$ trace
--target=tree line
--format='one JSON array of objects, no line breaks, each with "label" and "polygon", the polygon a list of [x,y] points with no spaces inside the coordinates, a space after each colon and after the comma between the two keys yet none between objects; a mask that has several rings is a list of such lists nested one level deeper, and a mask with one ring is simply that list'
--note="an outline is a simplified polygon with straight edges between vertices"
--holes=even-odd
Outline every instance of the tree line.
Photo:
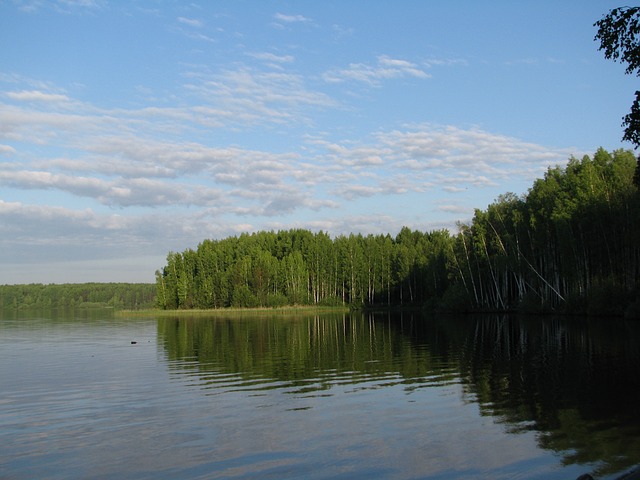
[{"label": "tree line", "polygon": [[309,230],[297,229],[269,232],[265,231],[217,240],[204,240],[195,250],[188,249],[182,253],[169,253],[166,267],[156,273],[159,306],[165,308],[205,308],[279,306],[290,304],[336,305],[341,304],[393,304],[416,303],[425,299],[429,291],[440,291],[439,284],[446,284],[445,251],[449,236],[445,230],[422,234],[405,228],[394,239],[389,235],[369,235],[353,234],[332,238],[324,232],[313,233]]},{"label": "tree line", "polygon": [[351,234],[331,237],[326,233],[299,229],[247,233],[219,240],[207,239],[181,253],[169,252],[166,266],[156,272],[157,305],[164,309],[247,307],[274,307],[293,304],[312,305],[394,306],[424,305],[443,310],[470,311],[486,310],[562,311],[572,313],[619,314],[633,310],[640,269],[639,231],[640,205],[637,186],[634,182],[635,158],[631,151],[608,152],[600,148],[592,157],[571,158],[566,166],[549,168],[541,179],[536,180],[525,195],[504,194],[484,210],[477,209],[471,222],[458,224],[458,232],[452,234],[447,230],[423,232],[404,227],[396,236]]},{"label": "tree line", "polygon": [[103,306],[124,309],[130,309],[151,308],[156,306],[156,289],[154,284],[124,283],[83,283],[79,284],[40,284],[0,285],[0,309],[33,309],[89,307],[98,307]]}]

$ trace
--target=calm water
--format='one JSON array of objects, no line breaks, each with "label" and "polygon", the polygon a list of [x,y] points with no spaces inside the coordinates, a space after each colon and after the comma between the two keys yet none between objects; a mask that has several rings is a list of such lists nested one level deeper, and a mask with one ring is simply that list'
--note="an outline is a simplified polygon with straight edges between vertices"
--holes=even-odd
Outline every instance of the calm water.
[{"label": "calm water", "polygon": [[91,312],[68,315],[4,315],[0,322],[0,479],[90,478],[278,478],[573,479],[587,471],[599,478],[613,478],[640,462],[640,325],[621,321],[526,319],[511,317],[423,317],[417,314],[222,318],[114,318],[109,312]]}]

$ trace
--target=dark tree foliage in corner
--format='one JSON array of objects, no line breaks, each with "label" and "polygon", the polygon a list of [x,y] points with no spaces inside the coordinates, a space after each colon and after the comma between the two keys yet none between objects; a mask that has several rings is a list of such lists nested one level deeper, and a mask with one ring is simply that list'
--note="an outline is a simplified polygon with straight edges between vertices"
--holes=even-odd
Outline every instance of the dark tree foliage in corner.
[{"label": "dark tree foliage in corner", "polygon": [[[601,19],[594,24],[598,29],[595,40],[600,42],[599,50],[603,50],[606,59],[611,59],[626,64],[625,73],[640,76],[640,7],[622,7],[613,9]],[[624,135],[623,140],[633,143],[637,149],[640,145],[640,91],[636,91],[634,100],[629,113],[623,118]],[[640,185],[640,158],[639,156],[634,179],[635,185]]]}]

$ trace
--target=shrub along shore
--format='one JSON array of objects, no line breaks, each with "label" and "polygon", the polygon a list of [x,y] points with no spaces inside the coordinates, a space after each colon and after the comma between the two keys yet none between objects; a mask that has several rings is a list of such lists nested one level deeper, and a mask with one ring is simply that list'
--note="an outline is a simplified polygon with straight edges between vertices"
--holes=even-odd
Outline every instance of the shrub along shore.
[{"label": "shrub along shore", "polygon": [[197,309],[165,310],[157,308],[147,309],[124,309],[115,311],[116,315],[120,317],[139,316],[143,317],[152,316],[185,317],[200,316],[204,317],[217,316],[233,317],[250,316],[263,316],[307,314],[336,313],[345,313],[349,311],[349,308],[345,306],[327,307],[308,305],[302,306],[266,307],[242,308],[231,307],[220,309]]}]

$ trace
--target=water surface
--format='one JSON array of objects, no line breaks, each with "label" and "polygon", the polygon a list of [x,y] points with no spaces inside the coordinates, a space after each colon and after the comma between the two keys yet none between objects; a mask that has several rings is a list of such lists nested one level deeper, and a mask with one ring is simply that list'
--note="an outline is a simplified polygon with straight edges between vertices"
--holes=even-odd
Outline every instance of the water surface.
[{"label": "water surface", "polygon": [[637,324],[614,321],[527,319],[512,317],[425,317],[415,313],[223,318],[115,318],[108,312],[91,311],[72,314],[6,315],[0,322],[0,478],[274,478],[573,479],[587,471],[600,478],[613,478],[640,461],[640,332]]}]

